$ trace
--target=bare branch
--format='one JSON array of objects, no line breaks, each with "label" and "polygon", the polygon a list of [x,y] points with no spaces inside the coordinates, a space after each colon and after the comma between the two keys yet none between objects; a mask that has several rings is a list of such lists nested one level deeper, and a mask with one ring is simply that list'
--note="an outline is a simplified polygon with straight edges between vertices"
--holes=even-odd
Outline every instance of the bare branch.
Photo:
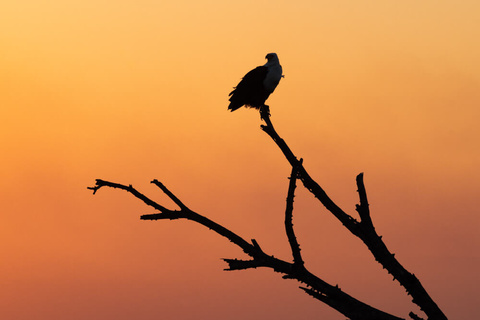
[{"label": "bare branch", "polygon": [[156,179],[155,179],[150,183],[152,183],[158,186],[168,197],[182,209],[184,209],[188,210],[188,207],[183,204],[175,195],[160,182]]},{"label": "bare branch", "polygon": [[327,209],[329,211],[344,225],[352,232],[357,233],[359,232],[357,225],[358,223],[355,219],[346,213],[332,201],[318,183],[313,180],[307,172],[302,163],[296,157],[283,139],[277,133],[271,121],[269,116],[262,115],[262,119],[265,121],[266,125],[261,125],[261,129],[269,135],[281,150],[292,167],[298,166],[299,177],[304,185]]},{"label": "bare branch", "polygon": [[254,245],[249,243],[245,240],[233,232],[213,221],[189,209],[178,211],[172,211],[163,213],[142,215],[140,220],[161,220],[170,219],[168,220],[185,219],[194,221],[223,236],[233,243],[240,247],[245,253],[251,256],[257,255],[260,253],[264,253],[258,247]]},{"label": "bare branch", "polygon": [[139,192],[134,188],[130,185],[128,186],[99,179],[96,179],[96,185],[92,187],[87,187],[87,189],[93,190],[94,195],[100,188],[104,187],[108,187],[121,189],[126,191],[130,193],[137,198],[141,200],[146,204],[152,207],[161,212],[172,212],[168,209],[153,201],[144,195]]},{"label": "bare branch", "polygon": [[[303,268],[304,262],[301,255],[301,250],[297,239],[294,232],[293,223],[293,208],[294,196],[296,185],[296,181],[298,172],[298,168],[296,166],[292,168],[288,192],[286,208],[285,215],[285,225],[286,233],[291,249],[295,266],[302,266]],[[301,158],[300,163],[303,162]]]},{"label": "bare branch", "polygon": [[357,177],[357,183],[360,200],[360,205],[356,205],[361,219],[361,223],[346,213],[333,202],[319,185],[310,176],[302,164],[298,160],[286,143],[278,134],[275,130],[271,121],[269,113],[261,113],[261,118],[265,121],[266,125],[262,125],[261,129],[268,134],[281,150],[292,167],[298,167],[298,174],[304,185],[350,232],[362,240],[367,246],[377,261],[406,289],[408,294],[412,295],[413,301],[416,304],[425,312],[429,320],[447,320],[447,318],[429,295],[415,276],[407,271],[396,259],[394,255],[390,253],[383,241],[381,236],[376,233],[371,220],[365,188],[363,184],[363,173]]},{"label": "bare branch", "polygon": [[[343,314],[347,316],[349,319],[356,320],[376,320],[385,319],[398,320],[401,319],[390,315],[386,313],[378,313],[373,310],[363,310],[360,312],[354,308],[348,308],[348,305],[345,309]],[[337,301],[329,296],[312,288],[300,287],[304,291],[311,296],[323,302],[336,310],[337,305]],[[342,291],[337,288],[340,292]]]},{"label": "bare branch", "polygon": [[251,241],[254,247],[261,252],[263,252],[263,251],[258,243],[255,239],[251,239]]},{"label": "bare branch", "polygon": [[[160,212],[141,216],[141,220],[166,220],[185,219],[201,224],[227,239],[239,247],[252,258],[251,260],[223,259],[228,265],[228,270],[242,270],[261,267],[266,267],[282,274],[284,279],[294,279],[307,286],[302,288],[306,293],[325,303],[349,318],[355,320],[398,320],[402,319],[374,308],[354,298],[335,286],[329,284],[308,271],[304,266],[299,244],[295,235],[293,225],[293,205],[297,179],[301,180],[303,184],[349,231],[363,241],[376,259],[406,289],[408,294],[412,295],[413,301],[428,316],[428,320],[447,320],[445,316],[428,294],[414,274],[409,273],[396,259],[387,248],[382,239],[376,232],[371,219],[367,197],[362,174],[357,175],[357,184],[360,201],[356,208],[361,220],[358,221],[345,212],[332,201],[318,183],[311,178],[303,165],[302,159],[298,160],[286,143],[276,132],[270,119],[269,106],[264,106],[260,111],[261,118],[267,124],[260,127],[271,137],[281,150],[292,167],[286,203],[285,216],[285,227],[293,258],[293,263],[284,261],[267,254],[263,251],[256,240],[252,239],[250,243],[230,230],[215,222],[191,210],[160,182],[155,179],[151,182],[159,187],[181,210],[170,210],[145,196],[130,185],[124,185],[98,179],[95,186],[87,188],[95,193],[102,187],[117,188],[128,192],[148,205]],[[414,320],[424,320],[411,312],[410,317]]]},{"label": "bare branch", "polygon": [[264,253],[255,239],[249,243],[235,233],[213,221],[189,209],[183,205],[181,209],[176,211],[169,210],[158,204],[137,191],[132,187],[101,180],[97,180],[97,185],[88,189],[96,191],[104,186],[125,190],[132,194],[147,204],[155,207],[162,208],[161,213],[142,215],[140,219],[144,220],[187,219],[198,223],[206,227],[223,236],[233,243],[240,247],[245,253],[252,257],[252,260],[224,259],[230,267],[226,270],[241,270],[260,267],[267,267],[272,269],[276,272],[282,273],[286,279],[294,279],[305,284],[323,296],[328,297],[320,301],[328,301],[328,304],[341,313],[353,319],[366,319],[354,315],[369,314],[369,319],[388,320],[401,320],[401,318],[396,317],[374,308],[354,298],[346,293],[341,291],[338,287],[331,285],[314,275],[304,268],[298,268],[297,264],[287,262]]},{"label": "bare branch", "polygon": [[372,220],[371,220],[368,201],[367,198],[366,192],[363,180],[363,173],[359,173],[361,174],[357,175],[356,179],[358,190],[360,200],[360,204],[356,206],[356,211],[358,212],[361,219],[361,222],[365,228],[373,228]]},{"label": "bare branch", "polygon": [[308,294],[313,297],[327,304],[328,306],[328,296],[325,295],[320,292],[314,290],[310,288],[300,286],[299,288],[303,290]]},{"label": "bare branch", "polygon": [[228,259],[223,259],[224,261],[228,263],[229,267],[230,268],[224,269],[225,271],[244,270],[253,268],[264,267],[258,260],[248,260]]}]

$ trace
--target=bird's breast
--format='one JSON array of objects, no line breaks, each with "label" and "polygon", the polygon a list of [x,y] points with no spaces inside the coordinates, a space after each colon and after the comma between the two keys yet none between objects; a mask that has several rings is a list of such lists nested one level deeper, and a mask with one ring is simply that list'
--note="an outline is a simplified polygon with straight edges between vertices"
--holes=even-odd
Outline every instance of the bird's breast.
[{"label": "bird's breast", "polygon": [[266,91],[270,92],[270,93],[274,91],[280,80],[282,76],[282,69],[281,65],[276,65],[278,66],[273,66],[269,68],[268,72],[263,82],[264,87]]}]

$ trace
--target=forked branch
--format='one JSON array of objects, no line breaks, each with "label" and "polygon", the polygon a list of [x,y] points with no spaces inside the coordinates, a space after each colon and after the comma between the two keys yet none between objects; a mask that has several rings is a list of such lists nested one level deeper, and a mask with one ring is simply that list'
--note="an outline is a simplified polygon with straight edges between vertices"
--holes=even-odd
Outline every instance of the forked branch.
[{"label": "forked branch", "polygon": [[[363,241],[374,257],[406,290],[412,297],[414,303],[418,305],[427,316],[429,320],[446,320],[447,318],[430,297],[417,278],[403,267],[387,248],[382,239],[376,232],[371,218],[367,196],[362,174],[358,175],[356,179],[359,197],[359,203],[356,207],[360,221],[348,214],[335,204],[317,182],[312,179],[304,167],[302,159],[298,160],[286,143],[275,130],[270,118],[268,106],[260,109],[261,118],[267,123],[260,128],[268,134],[282,151],[292,168],[286,202],[285,217],[285,229],[292,253],[293,262],[288,262],[277,258],[264,252],[256,240],[247,241],[235,233],[221,225],[191,210],[176,196],[157,179],[151,182],[161,189],[180,209],[171,210],[147,197],[131,186],[98,179],[95,186],[87,188],[95,193],[100,189],[104,187],[121,189],[131,194],[159,212],[140,216],[142,220],[165,220],[184,219],[196,222],[224,237],[242,249],[250,258],[249,260],[237,259],[223,259],[228,265],[227,270],[242,270],[262,267],[266,267],[283,274],[284,279],[294,279],[304,284],[301,288],[309,295],[323,302],[341,313],[350,319],[359,320],[401,320],[399,318],[372,307],[356,299],[344,292],[339,288],[328,283],[311,273],[305,268],[299,244],[294,232],[293,221],[293,205],[297,179],[301,180],[303,184],[350,232]],[[412,312],[408,315],[415,320],[424,320]]]},{"label": "forked branch", "polygon": [[[329,211],[352,233],[363,241],[375,258],[406,290],[408,294],[412,296],[412,301],[419,306],[422,311],[427,315],[429,320],[448,320],[444,314],[429,295],[415,275],[407,271],[397,260],[394,255],[388,250],[381,237],[376,232],[371,219],[367,197],[363,179],[363,174],[359,174],[356,179],[360,201],[360,204],[356,205],[356,209],[360,217],[360,222],[348,214],[335,204],[318,183],[311,178],[303,165],[302,161],[299,161],[286,143],[277,133],[270,119],[270,113],[260,111],[261,119],[264,120],[266,125],[261,125],[261,129],[270,136],[280,149],[291,166],[298,169],[298,176],[306,187],[325,207]],[[411,318],[417,316],[411,313]]]},{"label": "forked branch", "polygon": [[151,182],[159,187],[171,200],[179,206],[181,210],[171,210],[159,204],[142,194],[130,185],[129,186],[98,179],[95,186],[87,188],[95,192],[104,187],[116,188],[126,191],[159,211],[159,213],[142,215],[140,219],[145,220],[185,219],[196,222],[221,235],[242,249],[252,259],[248,260],[232,259],[224,259],[229,266],[227,270],[241,270],[262,267],[266,267],[283,274],[285,279],[294,279],[308,286],[303,288],[307,293],[335,309],[350,319],[357,320],[401,320],[401,319],[370,306],[356,299],[344,292],[337,286],[332,286],[308,271],[303,265],[303,261],[300,254],[300,249],[293,230],[292,217],[294,192],[297,173],[295,168],[290,178],[289,189],[287,198],[286,221],[286,230],[294,259],[293,263],[282,260],[266,253],[262,250],[256,240],[252,239],[250,243],[230,230],[211,220],[193,211],[186,206],[171,192],[156,179]]}]

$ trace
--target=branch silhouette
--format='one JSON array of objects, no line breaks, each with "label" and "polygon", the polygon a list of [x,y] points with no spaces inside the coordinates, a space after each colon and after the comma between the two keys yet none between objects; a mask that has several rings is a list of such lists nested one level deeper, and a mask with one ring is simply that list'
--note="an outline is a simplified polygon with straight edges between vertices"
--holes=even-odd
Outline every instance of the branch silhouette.
[{"label": "branch silhouette", "polygon": [[[296,183],[298,172],[298,167],[294,166],[291,173],[289,186],[288,190],[285,217],[285,224],[286,234],[290,245],[295,266],[302,267],[304,266],[304,262],[301,255],[301,250],[298,242],[294,232],[293,223],[293,209],[294,195],[296,187]],[[303,161],[301,158],[300,163]]]},{"label": "branch silhouette", "polygon": [[[249,260],[233,258],[223,259],[228,265],[227,271],[242,270],[263,267],[269,268],[276,272],[283,274],[283,278],[296,280],[304,285],[299,287],[312,297],[323,302],[352,320],[397,320],[404,319],[375,308],[353,297],[340,289],[338,285],[334,286],[326,282],[306,269],[301,253],[300,246],[294,231],[293,220],[293,206],[296,186],[296,182],[299,178],[305,187],[353,234],[362,240],[378,262],[404,287],[413,300],[427,316],[429,320],[443,320],[448,319],[430,297],[414,274],[409,273],[396,259],[387,248],[382,239],[376,232],[372,222],[362,173],[357,176],[356,180],[359,196],[359,203],[355,206],[361,221],[354,218],[345,212],[332,201],[318,183],[313,180],[307,172],[303,164],[303,159],[298,160],[286,143],[276,132],[270,119],[270,113],[267,106],[260,109],[261,118],[266,124],[261,126],[262,130],[268,134],[279,147],[290,164],[292,169],[289,179],[285,213],[285,230],[293,258],[293,262],[284,261],[264,252],[256,240],[247,241],[229,229],[190,209],[164,185],[156,179],[150,182],[163,191],[180,208],[172,210],[156,202],[142,194],[131,185],[125,185],[98,179],[93,187],[87,187],[95,193],[103,187],[120,189],[129,193],[157,211],[156,213],[141,215],[141,220],[165,220],[184,219],[196,222],[224,237],[242,249],[250,258]],[[423,319],[412,312],[408,315],[415,320]]]},{"label": "branch silhouette", "polygon": [[[261,125],[261,129],[269,135],[281,150],[292,167],[297,167],[299,177],[307,189],[353,234],[362,240],[373,255],[376,261],[380,263],[406,290],[408,294],[412,296],[412,302],[418,305],[423,312],[427,315],[430,320],[444,320],[448,319],[429,295],[415,275],[407,271],[397,260],[394,254],[390,253],[383,241],[381,236],[377,234],[371,219],[367,197],[363,179],[363,173],[359,174],[356,179],[360,201],[356,206],[356,210],[360,217],[360,222],[346,213],[332,201],[318,183],[313,180],[304,167],[302,160],[298,160],[286,143],[277,133],[270,119],[270,113],[266,110],[260,110],[261,118],[267,125]],[[420,318],[412,312],[410,315],[413,319]]]},{"label": "branch silhouette", "polygon": [[239,247],[252,258],[251,260],[223,259],[228,265],[227,271],[240,270],[262,267],[270,268],[275,271],[283,274],[283,278],[296,280],[307,286],[301,288],[314,297],[325,303],[351,319],[356,320],[368,319],[377,320],[398,320],[402,319],[372,307],[367,304],[356,299],[344,292],[337,286],[329,284],[308,271],[303,264],[298,243],[293,232],[292,216],[294,191],[297,172],[295,168],[290,178],[285,222],[289,241],[294,259],[293,263],[282,260],[268,254],[263,251],[256,240],[252,239],[250,243],[230,230],[200,214],[193,211],[186,206],[170,191],[162,184],[156,180],[151,181],[156,185],[173,201],[179,206],[181,210],[174,210],[168,209],[147,197],[130,185],[124,185],[99,179],[97,179],[94,187],[87,187],[95,193],[100,189],[104,187],[116,188],[126,191],[160,212],[152,214],[141,215],[141,220],[165,220],[184,219],[196,222],[224,237]]}]

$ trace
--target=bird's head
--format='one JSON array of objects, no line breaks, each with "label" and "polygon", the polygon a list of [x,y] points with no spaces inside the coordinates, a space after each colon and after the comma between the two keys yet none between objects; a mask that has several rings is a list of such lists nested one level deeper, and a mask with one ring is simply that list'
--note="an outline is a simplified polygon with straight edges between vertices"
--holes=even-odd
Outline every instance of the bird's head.
[{"label": "bird's head", "polygon": [[278,64],[279,64],[279,60],[277,54],[275,53],[268,53],[265,58],[267,59],[267,64],[266,62],[265,66],[272,66]]},{"label": "bird's head", "polygon": [[270,62],[271,61],[279,60],[278,59],[277,54],[275,53],[268,53],[265,58]]}]

